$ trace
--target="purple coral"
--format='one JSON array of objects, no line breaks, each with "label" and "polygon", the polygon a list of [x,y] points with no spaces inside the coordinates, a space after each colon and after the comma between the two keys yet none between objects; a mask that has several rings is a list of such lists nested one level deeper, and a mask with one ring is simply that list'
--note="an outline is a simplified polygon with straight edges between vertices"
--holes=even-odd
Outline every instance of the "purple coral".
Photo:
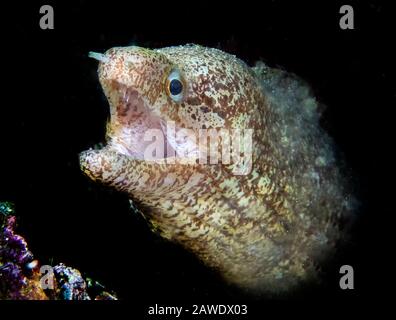
[{"label": "purple coral", "polygon": [[0,298],[4,297],[8,299],[24,299],[26,292],[23,290],[27,285],[29,281],[24,274],[22,267],[33,260],[33,254],[27,249],[27,244],[24,238],[14,233],[14,229],[16,225],[16,220],[15,216],[8,215],[3,208],[4,204],[0,213],[1,217],[0,224],[1,227],[0,232]]},{"label": "purple coral", "polygon": [[[49,299],[66,300],[91,300],[89,293],[90,289],[94,289],[92,285],[87,285],[86,281],[78,270],[68,267],[61,263],[53,268],[54,277],[54,288],[44,290],[41,285],[42,275],[39,270],[39,262],[33,259],[33,255],[28,249],[27,243],[22,236],[15,234],[16,221],[12,204],[8,203],[0,202],[0,299],[17,300],[45,300]],[[97,294],[91,295],[97,300],[116,300],[116,296],[102,290]],[[88,280],[88,284],[92,281]]]},{"label": "purple coral", "polygon": [[12,300],[18,300],[23,299],[23,295],[21,294],[21,290],[27,283],[26,277],[23,274],[21,268],[17,265],[11,262],[8,262],[0,266],[0,298],[5,297]]},{"label": "purple coral", "polygon": [[16,220],[15,216],[9,216],[6,220],[4,226],[0,232],[0,256],[2,260],[9,260],[21,265],[31,262],[33,260],[33,256],[31,252],[27,249],[27,244],[24,238],[14,233],[14,229],[16,225]]}]

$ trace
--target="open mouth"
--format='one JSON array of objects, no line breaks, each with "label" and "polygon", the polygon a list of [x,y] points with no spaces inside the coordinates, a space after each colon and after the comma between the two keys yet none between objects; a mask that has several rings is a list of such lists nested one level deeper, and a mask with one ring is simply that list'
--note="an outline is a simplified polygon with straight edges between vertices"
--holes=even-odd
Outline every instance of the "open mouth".
[{"label": "open mouth", "polygon": [[175,127],[174,122],[165,120],[165,117],[158,116],[153,109],[139,93],[136,89],[128,87],[117,82],[112,81],[105,91],[111,107],[110,118],[107,129],[108,143],[108,147],[122,154],[135,159],[148,160],[156,160],[174,157],[189,157],[197,155],[198,146],[195,131]]}]

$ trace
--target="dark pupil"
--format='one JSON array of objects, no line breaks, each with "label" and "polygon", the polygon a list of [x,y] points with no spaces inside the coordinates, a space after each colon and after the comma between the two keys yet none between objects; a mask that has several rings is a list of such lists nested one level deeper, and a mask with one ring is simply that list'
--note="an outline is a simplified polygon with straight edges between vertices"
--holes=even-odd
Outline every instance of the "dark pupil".
[{"label": "dark pupil", "polygon": [[170,83],[170,87],[169,89],[171,94],[173,95],[177,95],[181,93],[183,87],[181,81],[177,80],[178,79],[173,79]]}]

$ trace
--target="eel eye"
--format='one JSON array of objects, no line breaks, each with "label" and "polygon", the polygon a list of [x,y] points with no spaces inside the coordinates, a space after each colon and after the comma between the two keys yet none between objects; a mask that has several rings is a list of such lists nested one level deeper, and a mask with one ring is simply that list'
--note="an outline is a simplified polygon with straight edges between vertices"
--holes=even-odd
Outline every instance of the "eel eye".
[{"label": "eel eye", "polygon": [[166,90],[171,99],[177,102],[181,101],[183,97],[183,87],[184,87],[182,78],[181,77],[180,72],[177,70],[173,70],[169,75],[166,82]]}]

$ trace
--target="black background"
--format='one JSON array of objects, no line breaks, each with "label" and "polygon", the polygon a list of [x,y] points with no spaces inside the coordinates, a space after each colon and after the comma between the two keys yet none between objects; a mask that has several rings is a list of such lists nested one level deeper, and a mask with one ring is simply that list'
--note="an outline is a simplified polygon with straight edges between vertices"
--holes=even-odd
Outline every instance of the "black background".
[{"label": "black background", "polygon": [[[150,232],[141,218],[131,213],[126,197],[91,182],[79,171],[78,153],[103,140],[108,107],[96,77],[97,63],[86,56],[89,51],[102,52],[111,47],[135,44],[152,48],[190,43],[216,47],[235,54],[250,64],[260,59],[272,66],[278,66],[295,73],[310,83],[317,98],[327,106],[322,122],[344,156],[361,205],[353,233],[353,242],[335,263],[327,267],[325,283],[319,287],[307,288],[282,300],[326,301],[331,308],[343,303],[380,300],[386,297],[385,288],[393,277],[391,242],[394,162],[393,157],[393,123],[392,112],[396,104],[394,49],[392,45],[395,39],[394,9],[380,1],[350,2],[355,10],[355,30],[340,30],[339,25],[339,9],[343,2],[262,1],[255,3],[240,2],[230,3],[164,1],[159,4],[130,1],[62,1],[38,1],[2,5],[1,34],[2,97],[0,115],[0,200],[15,201],[19,220],[19,233],[25,236],[32,251],[43,264],[64,262],[99,281],[134,306],[136,312],[143,314],[147,305],[158,303],[178,304],[207,302],[216,303],[251,301],[251,297],[224,286],[219,279],[183,250],[158,238]],[[351,264],[355,269],[355,291],[342,291],[338,285],[340,264]],[[44,4],[52,4],[55,12],[55,30],[39,29],[39,7]],[[269,303],[266,299],[250,303],[256,306]]]}]

